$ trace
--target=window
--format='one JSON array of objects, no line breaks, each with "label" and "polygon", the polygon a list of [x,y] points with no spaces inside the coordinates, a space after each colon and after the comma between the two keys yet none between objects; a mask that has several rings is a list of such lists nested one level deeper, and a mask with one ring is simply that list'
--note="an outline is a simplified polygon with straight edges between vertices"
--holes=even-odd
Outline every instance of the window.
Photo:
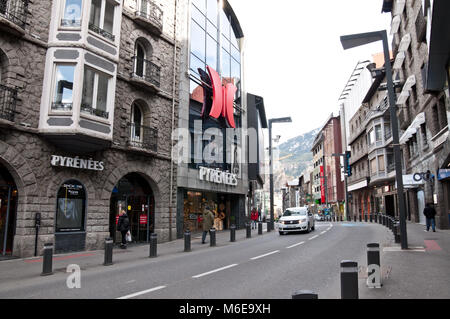
[{"label": "window", "polygon": [[55,73],[54,90],[54,94],[51,106],[52,110],[72,110],[73,102],[73,87],[74,77],[75,65],[61,64],[57,64],[56,67]]},{"label": "window", "polygon": [[379,157],[378,155],[378,170],[382,172],[385,171],[385,166],[384,155],[380,155]]},{"label": "window", "polygon": [[424,124],[422,124],[420,128],[422,139],[423,148],[426,148],[428,145],[428,141],[426,129],[426,125]]},{"label": "window", "polygon": [[61,26],[64,27],[80,27],[81,25],[82,7],[82,0],[66,0],[64,8],[63,17],[61,21]]},{"label": "window", "polygon": [[107,0],[92,0],[91,4],[89,24],[89,29],[95,32],[112,41],[115,41],[115,36],[113,35],[114,19],[115,9],[115,5]]},{"label": "window", "polygon": [[375,128],[375,138],[377,142],[381,141],[382,139],[382,134],[381,125],[376,125]]},{"label": "window", "polygon": [[105,74],[88,67],[85,67],[84,76],[82,98],[81,110],[90,114],[106,118],[108,118],[107,105],[108,85],[111,77]]},{"label": "window", "polygon": [[69,180],[62,185],[58,192],[57,197],[56,227],[56,232],[81,231],[85,231],[85,218],[86,196],[85,190],[82,184],[75,180]]},{"label": "window", "polygon": [[368,138],[368,144],[371,145],[375,142],[375,133],[373,129],[371,129],[368,134],[367,136]]},{"label": "window", "polygon": [[370,165],[371,175],[376,175],[377,173],[377,167],[376,158],[375,158],[371,160],[370,161]]}]

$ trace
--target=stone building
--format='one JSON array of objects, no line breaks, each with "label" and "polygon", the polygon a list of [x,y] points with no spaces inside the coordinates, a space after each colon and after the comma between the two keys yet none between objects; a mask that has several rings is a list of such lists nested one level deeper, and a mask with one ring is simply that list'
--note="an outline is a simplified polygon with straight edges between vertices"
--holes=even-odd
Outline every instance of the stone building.
[{"label": "stone building", "polygon": [[[449,10],[448,1],[383,0],[383,12],[390,12],[392,17],[391,34],[393,34],[394,78],[399,80],[403,85],[397,98],[398,116],[400,127],[400,143],[403,149],[406,168],[406,174],[413,185],[407,192],[407,200],[411,213],[411,219],[416,222],[424,223],[423,209],[426,203],[434,203],[439,214],[435,217],[439,228],[449,228],[449,191],[447,178],[439,178],[439,172],[448,169],[450,147],[448,122],[449,116],[448,65],[449,61],[448,14]],[[421,177],[425,173],[425,179]]]},{"label": "stone building", "polygon": [[146,242],[152,232],[158,234],[160,242],[174,239],[176,191],[175,179],[176,167],[171,160],[171,133],[177,122],[179,72],[177,59],[179,47],[177,36],[176,1],[124,0],[86,0],[44,1],[10,0],[1,2],[0,11],[0,110],[0,198],[1,202],[0,251],[2,256],[30,256],[35,253],[40,254],[44,243],[54,243],[55,253],[98,249],[102,248],[105,238],[111,237],[120,241],[115,228],[119,210],[126,210],[130,218],[133,242]]}]

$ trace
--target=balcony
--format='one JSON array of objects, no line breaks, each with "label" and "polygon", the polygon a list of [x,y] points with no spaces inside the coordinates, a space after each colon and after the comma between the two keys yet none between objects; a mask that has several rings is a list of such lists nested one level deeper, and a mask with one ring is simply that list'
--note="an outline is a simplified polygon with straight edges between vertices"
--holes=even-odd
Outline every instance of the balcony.
[{"label": "balcony", "polygon": [[157,35],[159,35],[162,33],[163,23],[163,11],[155,4],[151,1],[145,0],[141,0],[139,4],[139,9],[135,13],[134,17],[134,21],[139,25],[147,29]]},{"label": "balcony", "polygon": [[111,33],[91,23],[89,23],[89,30],[90,30],[100,35],[110,41],[113,42],[115,41],[115,36]]},{"label": "balcony", "polygon": [[127,143],[129,147],[138,149],[151,151],[153,152],[157,152],[158,130],[145,126],[135,123],[128,123],[129,138]]},{"label": "balcony", "polygon": [[130,81],[135,85],[142,88],[146,89],[152,92],[158,92],[160,87],[160,76],[161,68],[153,63],[149,61],[135,56],[132,58],[133,62],[133,70]]},{"label": "balcony", "polygon": [[8,32],[16,36],[23,36],[25,33],[26,20],[28,13],[28,0],[0,0],[0,30]]},{"label": "balcony", "polygon": [[92,108],[92,106],[88,104],[84,103],[82,103],[81,106],[81,112],[106,119],[110,118],[109,117],[109,113],[105,111],[97,109]]},{"label": "balcony", "polygon": [[10,122],[14,122],[17,98],[17,89],[10,88],[6,86],[2,85],[0,85],[0,120],[5,120]]}]

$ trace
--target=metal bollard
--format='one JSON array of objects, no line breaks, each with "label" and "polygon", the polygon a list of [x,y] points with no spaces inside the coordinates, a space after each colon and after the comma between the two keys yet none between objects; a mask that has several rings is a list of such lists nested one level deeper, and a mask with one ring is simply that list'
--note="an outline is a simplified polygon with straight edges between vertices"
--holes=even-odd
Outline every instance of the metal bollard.
[{"label": "metal bollard", "polygon": [[301,291],[297,291],[292,294],[292,299],[318,299],[318,294],[315,293],[311,291],[307,290],[299,290]]},{"label": "metal bollard", "polygon": [[362,216],[363,215],[359,214],[359,222],[362,222]]},{"label": "metal bollard", "polygon": [[370,214],[369,217],[370,224],[371,223],[373,222],[373,214]]},{"label": "metal bollard", "polygon": [[43,276],[52,275],[53,273],[52,269],[53,249],[53,244],[51,243],[46,243],[45,245],[44,243],[43,262],[43,270],[41,274],[41,276]]},{"label": "metal bollard", "polygon": [[269,222],[267,222],[267,232],[270,232],[272,230],[271,227],[271,223]]},{"label": "metal bollard", "polygon": [[380,252],[380,245],[377,243],[371,243],[367,245],[367,273],[368,277],[366,283],[369,288],[381,288],[381,275]]},{"label": "metal bollard", "polygon": [[113,265],[113,239],[111,238],[106,238],[105,241],[104,261],[104,266],[108,266]]},{"label": "metal bollard", "polygon": [[234,224],[230,226],[230,242],[235,242],[236,240],[236,235],[235,237],[236,231],[236,227]]},{"label": "metal bollard", "polygon": [[393,221],[392,217],[389,217],[389,229],[392,230],[393,230]]},{"label": "metal bollard", "polygon": [[368,217],[367,214],[364,214],[364,221],[367,222],[368,221]]},{"label": "metal bollard", "polygon": [[184,252],[190,252],[191,250],[191,233],[189,229],[187,229],[184,234]]},{"label": "metal bollard", "polygon": [[400,227],[399,222],[395,221],[394,228],[393,232],[394,232],[395,243],[399,243],[401,242],[400,233]]},{"label": "metal bollard", "polygon": [[263,233],[263,227],[262,222],[258,222],[258,235],[262,235]]},{"label": "metal bollard", "polygon": [[247,223],[246,226],[246,238],[251,238],[251,224]]},{"label": "metal bollard", "polygon": [[378,223],[378,214],[375,213],[374,218],[374,222],[377,223]]},{"label": "metal bollard", "polygon": [[340,222],[343,222],[343,216],[341,214],[340,218]]},{"label": "metal bollard", "polygon": [[150,258],[154,258],[157,257],[157,234],[153,233],[150,236],[150,249],[149,256]]},{"label": "metal bollard", "polygon": [[352,216],[354,217],[354,222],[358,221],[357,220],[357,219],[356,215]]},{"label": "metal bollard", "polygon": [[341,284],[341,299],[359,299],[358,290],[358,266],[357,262],[351,261],[342,261],[340,265],[341,267],[341,272],[340,276]]},{"label": "metal bollard", "polygon": [[215,228],[211,228],[210,231],[210,247],[212,247],[216,246],[216,232]]},{"label": "metal bollard", "polygon": [[385,215],[381,215],[382,225],[385,226],[386,226],[386,222]]}]

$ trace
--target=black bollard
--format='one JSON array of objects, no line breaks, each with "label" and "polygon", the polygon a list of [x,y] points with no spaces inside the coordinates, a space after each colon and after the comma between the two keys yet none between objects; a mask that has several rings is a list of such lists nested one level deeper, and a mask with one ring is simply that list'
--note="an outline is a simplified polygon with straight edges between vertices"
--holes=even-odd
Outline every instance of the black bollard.
[{"label": "black bollard", "polygon": [[340,265],[341,265],[341,272],[340,276],[341,282],[341,299],[359,299],[358,290],[358,266],[357,262],[351,261],[342,261]]},{"label": "black bollard", "polygon": [[236,231],[236,227],[234,224],[230,226],[230,242],[234,242],[236,241],[236,237],[235,235]]},{"label": "black bollard", "polygon": [[299,290],[301,291],[297,291],[292,294],[292,299],[318,299],[318,294],[315,293],[311,291],[307,290]]},{"label": "black bollard", "polygon": [[373,220],[373,214],[370,214],[369,216],[369,220],[372,224]]},{"label": "black bollard", "polygon": [[157,234],[153,233],[150,236],[150,249],[149,256],[150,258],[154,258],[157,257]]},{"label": "black bollard", "polygon": [[246,238],[251,238],[251,224],[247,223],[246,226]]},{"label": "black bollard", "polygon": [[[367,286],[371,288],[381,288],[381,274],[380,251],[380,245],[377,243],[371,243],[367,245],[367,273],[368,277],[367,282]],[[377,268],[377,273],[376,271]]]},{"label": "black bollard", "polygon": [[191,233],[189,229],[187,229],[184,234],[184,252],[190,252],[191,250]]},{"label": "black bollard", "polygon": [[359,214],[359,222],[362,222],[362,216],[363,215]]},{"label": "black bollard", "polygon": [[367,222],[368,221],[368,217],[367,214],[364,214],[364,221]]},{"label": "black bollard", "polygon": [[382,215],[381,217],[382,221],[382,225],[385,226],[386,226],[386,222],[385,215]]},{"label": "black bollard", "polygon": [[395,243],[400,243],[401,241],[400,234],[400,230],[399,223],[400,222],[396,221],[394,223],[393,229],[395,241]]},{"label": "black bollard", "polygon": [[210,247],[212,247],[216,246],[216,232],[215,228],[211,228],[210,231]]},{"label": "black bollard", "polygon": [[263,233],[263,227],[262,222],[258,222],[258,235],[262,235]]},{"label": "black bollard", "polygon": [[357,219],[356,215],[352,216],[354,217],[354,222],[358,221],[357,220]]},{"label": "black bollard", "polygon": [[271,227],[271,223],[269,222],[267,222],[267,232],[270,232],[272,230]]},{"label": "black bollard", "polygon": [[113,265],[113,239],[111,238],[106,238],[105,241],[104,261],[104,266],[108,266]]},{"label": "black bollard", "polygon": [[377,223],[378,223],[378,215],[379,214],[375,213],[374,218],[374,222]]},{"label": "black bollard", "polygon": [[53,244],[51,243],[46,243],[45,245],[44,243],[43,262],[43,270],[41,274],[41,276],[43,276],[52,275],[53,273],[52,269],[53,249]]}]

